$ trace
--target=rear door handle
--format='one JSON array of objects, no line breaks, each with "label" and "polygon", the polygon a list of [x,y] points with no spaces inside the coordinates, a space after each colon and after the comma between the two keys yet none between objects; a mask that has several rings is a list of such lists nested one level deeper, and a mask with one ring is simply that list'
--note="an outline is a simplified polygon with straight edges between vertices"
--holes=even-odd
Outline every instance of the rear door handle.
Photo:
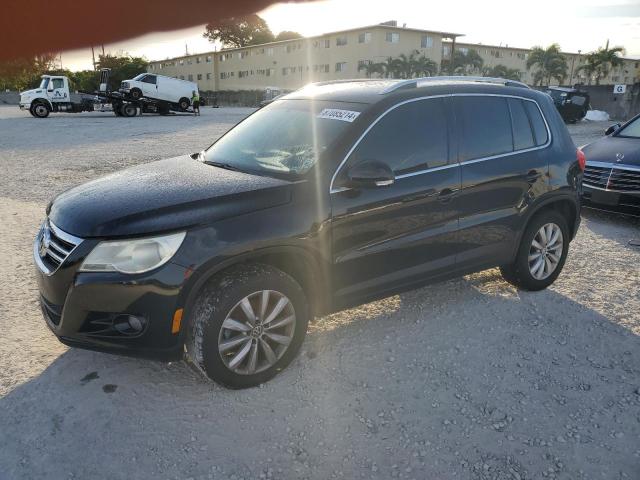
[{"label": "rear door handle", "polygon": [[439,192],[438,197],[438,201],[442,203],[447,203],[451,201],[455,193],[455,191],[449,188],[444,188]]},{"label": "rear door handle", "polygon": [[528,172],[527,177],[527,181],[530,185],[531,184],[535,183],[537,180],[543,176],[542,172],[536,171],[537,170],[532,170]]}]

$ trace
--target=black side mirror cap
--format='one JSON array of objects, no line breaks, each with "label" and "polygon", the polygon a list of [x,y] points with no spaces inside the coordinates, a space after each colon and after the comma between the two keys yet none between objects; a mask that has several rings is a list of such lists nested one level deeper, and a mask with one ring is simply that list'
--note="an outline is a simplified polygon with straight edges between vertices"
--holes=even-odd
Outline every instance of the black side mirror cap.
[{"label": "black side mirror cap", "polygon": [[610,135],[614,133],[619,129],[621,125],[620,123],[616,123],[616,124],[610,126],[604,131],[605,135]]},{"label": "black side mirror cap", "polygon": [[395,175],[390,167],[385,163],[372,160],[366,160],[350,167],[347,173],[348,181],[347,186],[353,188],[359,189],[364,188],[371,188],[389,186],[395,182]]}]

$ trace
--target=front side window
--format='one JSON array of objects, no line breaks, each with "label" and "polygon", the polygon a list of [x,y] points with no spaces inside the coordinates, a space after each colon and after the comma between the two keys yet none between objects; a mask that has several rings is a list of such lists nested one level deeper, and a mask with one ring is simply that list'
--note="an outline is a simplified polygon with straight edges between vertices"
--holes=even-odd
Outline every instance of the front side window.
[{"label": "front side window", "polygon": [[354,165],[363,161],[377,161],[385,163],[398,175],[425,170],[446,165],[448,161],[448,139],[446,113],[443,99],[437,98],[410,102],[400,106],[391,111],[379,120],[371,129],[355,149],[349,158],[348,165]]},{"label": "front side window", "polygon": [[636,138],[640,138],[640,117],[638,117],[616,133],[616,136],[623,137]]},{"label": "front side window", "polygon": [[223,164],[231,168],[252,173],[287,177],[301,175],[309,171],[317,161],[319,156],[331,146],[351,125],[350,121],[341,120],[335,116],[335,110],[358,112],[362,105],[336,102],[289,100],[281,100],[273,103],[259,110],[231,130],[210,147],[204,154],[204,162]]},{"label": "front side window", "polygon": [[146,75],[139,80],[142,82],[152,84],[156,84],[156,78],[158,78],[154,75]]},{"label": "front side window", "polygon": [[513,151],[513,143],[510,116],[506,98],[483,96],[464,96],[454,98],[460,138],[459,153],[460,161],[472,160],[507,153]]}]

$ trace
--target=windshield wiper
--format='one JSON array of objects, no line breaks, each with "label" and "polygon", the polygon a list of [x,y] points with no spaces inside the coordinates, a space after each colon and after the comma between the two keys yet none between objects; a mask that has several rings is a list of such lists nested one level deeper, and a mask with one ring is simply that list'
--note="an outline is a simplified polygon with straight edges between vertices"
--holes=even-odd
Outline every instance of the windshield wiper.
[{"label": "windshield wiper", "polygon": [[221,162],[215,161],[206,161],[205,159],[204,163],[220,168],[233,171],[242,172],[244,171],[228,163]]}]

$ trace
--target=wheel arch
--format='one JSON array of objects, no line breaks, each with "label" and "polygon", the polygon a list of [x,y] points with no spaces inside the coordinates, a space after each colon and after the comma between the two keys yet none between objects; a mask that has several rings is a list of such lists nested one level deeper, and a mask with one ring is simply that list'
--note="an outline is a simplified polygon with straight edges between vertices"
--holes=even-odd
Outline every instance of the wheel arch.
[{"label": "wheel arch", "polygon": [[227,260],[213,264],[205,264],[192,274],[183,291],[183,303],[184,312],[183,317],[187,323],[183,324],[181,330],[183,336],[188,330],[188,324],[191,311],[196,299],[202,288],[216,276],[229,269],[242,264],[260,263],[274,267],[286,273],[299,283],[305,294],[309,303],[312,316],[323,314],[330,310],[329,277],[328,269],[316,255],[302,247],[286,246],[288,247],[269,247],[257,250],[233,257]]},{"label": "wheel arch", "polygon": [[44,104],[51,110],[53,110],[53,107],[51,103],[48,99],[41,97],[39,97],[32,100],[30,106],[31,107],[35,105],[40,103]]},{"label": "wheel arch", "polygon": [[579,202],[573,195],[565,194],[560,194],[542,201],[527,213],[517,239],[516,245],[519,246],[523,234],[528,224],[535,215],[547,210],[552,210],[561,213],[567,220],[568,227],[570,231],[570,239],[575,238],[579,224],[580,206]]}]

